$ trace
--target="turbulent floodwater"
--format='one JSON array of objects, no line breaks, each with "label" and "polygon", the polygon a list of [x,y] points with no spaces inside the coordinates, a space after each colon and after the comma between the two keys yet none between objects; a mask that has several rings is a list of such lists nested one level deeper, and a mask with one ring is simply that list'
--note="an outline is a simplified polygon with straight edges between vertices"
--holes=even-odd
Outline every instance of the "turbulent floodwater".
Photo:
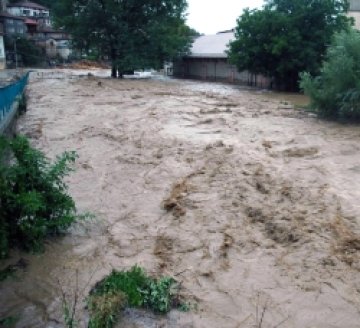
[{"label": "turbulent floodwater", "polygon": [[[166,317],[155,316],[143,311],[127,310],[118,327],[253,327],[262,323],[262,328],[285,327],[348,327],[359,327],[360,317],[360,236],[359,226],[360,204],[360,127],[320,121],[293,107],[291,101],[303,105],[305,98],[291,97],[226,85],[188,81],[117,81],[90,76],[76,77],[72,71],[46,76],[33,73],[29,88],[29,110],[19,121],[19,132],[30,137],[33,144],[52,158],[66,150],[76,150],[79,156],[76,171],[67,180],[80,211],[90,211],[96,215],[96,219],[76,225],[65,238],[49,241],[45,254],[35,255],[16,253],[3,266],[15,263],[22,257],[28,266],[18,271],[16,278],[0,284],[0,317],[14,315],[20,317],[16,327],[62,327],[62,295],[71,302],[77,292],[82,300],[94,284],[113,269],[126,269],[137,263],[154,275],[164,274],[173,276],[182,283],[182,293],[197,306],[189,313],[172,312]],[[77,312],[81,327],[86,326],[85,302],[79,302]]]}]

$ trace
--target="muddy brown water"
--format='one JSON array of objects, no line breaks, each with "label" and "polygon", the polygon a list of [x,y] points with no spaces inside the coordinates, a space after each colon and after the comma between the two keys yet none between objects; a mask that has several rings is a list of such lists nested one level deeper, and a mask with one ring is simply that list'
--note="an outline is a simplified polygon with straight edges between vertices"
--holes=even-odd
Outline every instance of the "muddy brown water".
[{"label": "muddy brown water", "polygon": [[320,121],[290,104],[304,105],[308,100],[298,95],[283,95],[219,84],[177,80],[117,81],[92,76],[74,77],[80,72],[66,71],[59,78],[33,75],[30,82],[28,112],[19,120],[18,132],[29,136],[33,145],[41,149],[51,158],[66,150],[76,150],[79,156],[75,172],[66,180],[80,212],[93,212],[97,218],[75,225],[66,236],[48,242],[45,253],[34,255],[15,252],[1,267],[15,263],[22,258],[28,266],[18,269],[16,276],[0,284],[0,317],[18,316],[17,327],[63,327],[62,294],[71,303],[77,293],[80,299],[76,311],[81,327],[86,327],[87,316],[84,299],[92,285],[114,269],[126,269],[138,263],[153,275],[172,275],[181,283],[183,295],[195,306],[189,313],[172,312],[166,316],[155,316],[145,311],[125,310],[118,327],[309,327],[343,327],[352,328],[359,327],[360,317],[359,233],[360,195],[360,127]]}]

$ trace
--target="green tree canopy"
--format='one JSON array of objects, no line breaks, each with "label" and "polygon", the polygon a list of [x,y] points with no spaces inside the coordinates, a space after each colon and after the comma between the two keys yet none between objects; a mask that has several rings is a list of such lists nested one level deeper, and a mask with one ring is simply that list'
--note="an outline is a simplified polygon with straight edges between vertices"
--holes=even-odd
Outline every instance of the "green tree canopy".
[{"label": "green tree canopy", "polygon": [[190,45],[191,41],[192,30],[185,25],[185,11],[187,7],[187,0],[169,0],[165,1],[155,0],[61,0],[54,6],[58,26],[62,26],[73,35],[75,45],[81,49],[96,49],[100,54],[108,56],[111,60],[113,65],[112,76],[116,77],[116,70],[121,77],[124,72],[136,69],[150,67],[157,68],[161,66],[164,61],[175,57],[186,51]]},{"label": "green tree canopy", "polygon": [[350,26],[351,20],[345,16],[349,6],[347,0],[268,0],[261,10],[245,10],[242,16],[238,19],[235,33],[236,39],[230,45],[229,55],[230,61],[236,65],[239,70],[247,70],[256,74],[261,74],[274,79],[275,85],[279,88],[291,90],[298,87],[299,73],[303,71],[314,73],[318,72],[326,50],[334,33]]}]

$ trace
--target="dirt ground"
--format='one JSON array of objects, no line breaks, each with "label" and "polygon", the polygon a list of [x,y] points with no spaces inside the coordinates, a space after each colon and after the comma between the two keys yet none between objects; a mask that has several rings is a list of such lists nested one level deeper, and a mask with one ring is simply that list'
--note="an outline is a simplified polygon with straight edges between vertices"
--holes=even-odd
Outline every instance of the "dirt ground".
[{"label": "dirt ground", "polygon": [[[14,253],[9,264],[23,258],[27,266],[17,277],[0,285],[0,316],[19,315],[18,327],[63,327],[60,284],[69,302],[77,294],[84,297],[92,285],[114,268],[121,270],[138,264],[154,275],[173,275],[182,285],[182,293],[194,305],[189,313],[173,311],[166,317],[155,316],[143,311],[127,310],[117,327],[168,327],[351,328],[360,327],[360,127],[321,121],[294,107],[285,96],[222,84],[172,80],[119,81],[84,75],[76,77],[64,72],[52,76],[33,73],[28,90],[29,98],[28,111],[19,121],[19,132],[30,137],[33,144],[52,158],[66,150],[76,150],[79,156],[75,171],[67,180],[80,211],[96,214],[94,219],[76,225],[66,237],[48,243],[46,253],[38,255]],[[85,326],[84,302],[78,302],[78,315],[81,327]]]}]

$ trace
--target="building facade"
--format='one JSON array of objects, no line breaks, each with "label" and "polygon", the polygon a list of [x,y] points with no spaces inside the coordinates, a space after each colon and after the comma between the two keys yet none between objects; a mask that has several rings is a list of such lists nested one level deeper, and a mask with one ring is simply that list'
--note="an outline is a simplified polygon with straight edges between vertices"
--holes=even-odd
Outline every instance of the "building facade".
[{"label": "building facade", "polygon": [[4,36],[5,35],[10,35],[8,36],[17,35],[26,35],[27,29],[25,23],[25,19],[21,17],[15,16],[6,12],[2,12],[1,14],[0,12],[0,21],[3,25]]},{"label": "building facade", "polygon": [[236,66],[229,63],[228,58],[227,51],[229,43],[235,38],[233,31],[227,31],[225,32],[221,32],[215,35],[204,35],[197,38],[194,41],[189,54],[176,61],[173,68],[174,76],[178,77],[198,79],[213,81],[224,81],[233,83],[237,83],[255,85],[266,88],[269,87],[269,80],[260,76],[255,76],[246,71],[240,72],[237,70]]}]

